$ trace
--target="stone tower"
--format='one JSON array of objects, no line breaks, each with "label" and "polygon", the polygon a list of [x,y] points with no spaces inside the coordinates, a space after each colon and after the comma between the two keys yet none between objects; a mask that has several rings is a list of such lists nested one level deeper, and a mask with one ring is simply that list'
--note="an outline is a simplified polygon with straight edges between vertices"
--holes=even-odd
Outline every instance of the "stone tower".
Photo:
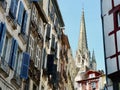
[{"label": "stone tower", "polygon": [[86,28],[85,23],[84,11],[83,9],[82,14],[80,26],[80,32],[78,44],[78,48],[76,52],[76,65],[80,70],[80,71],[84,72],[89,68],[90,64],[90,59],[88,47],[87,42]]},{"label": "stone tower", "polygon": [[96,70],[96,67],[97,65],[95,56],[94,49],[92,55],[91,68],[92,70]]}]

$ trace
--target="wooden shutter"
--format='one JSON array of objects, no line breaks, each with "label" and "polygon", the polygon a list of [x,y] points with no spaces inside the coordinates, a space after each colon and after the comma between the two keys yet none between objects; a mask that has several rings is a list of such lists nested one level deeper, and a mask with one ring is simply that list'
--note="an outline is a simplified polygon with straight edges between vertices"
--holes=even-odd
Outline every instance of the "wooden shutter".
[{"label": "wooden shutter", "polygon": [[50,39],[51,25],[49,23],[47,26],[46,38]]},{"label": "wooden shutter", "polygon": [[6,31],[6,25],[2,23],[1,22],[0,29],[0,56],[2,52],[2,50],[3,44]]},{"label": "wooden shutter", "polygon": [[13,38],[12,41],[11,49],[10,53],[9,66],[13,69],[14,69],[15,59],[16,61],[16,56],[18,48],[18,44],[16,40]]},{"label": "wooden shutter", "polygon": [[24,34],[25,34],[26,30],[27,21],[28,15],[27,11],[24,11],[24,17],[23,15],[24,18],[23,23],[21,29],[21,33]]},{"label": "wooden shutter", "polygon": [[18,19],[17,20],[19,25],[21,26],[23,17],[24,10],[24,6],[21,0],[19,8]]},{"label": "wooden shutter", "polygon": [[9,11],[11,16],[12,16],[13,19],[17,18],[16,17],[17,8],[18,4],[18,0],[11,0],[10,11]]},{"label": "wooden shutter", "polygon": [[30,60],[30,55],[28,53],[24,52],[23,55],[22,63],[21,68],[21,73],[20,74],[21,78],[27,79],[28,77],[29,64]]}]

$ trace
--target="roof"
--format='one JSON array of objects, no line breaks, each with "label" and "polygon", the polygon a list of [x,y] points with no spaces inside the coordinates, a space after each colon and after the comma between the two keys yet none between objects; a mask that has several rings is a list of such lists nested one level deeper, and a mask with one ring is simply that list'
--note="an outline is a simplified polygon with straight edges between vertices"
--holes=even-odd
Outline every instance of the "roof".
[{"label": "roof", "polygon": [[70,48],[69,39],[68,41],[68,36],[63,33],[61,37],[62,41],[63,46],[64,45],[67,45],[67,48]]},{"label": "roof", "polygon": [[[91,70],[88,71],[83,74],[85,75],[81,75],[85,77],[76,81],[79,83],[84,82],[84,81],[93,80],[97,79],[103,75],[103,74],[97,71]],[[95,77],[91,78],[89,78],[90,73],[91,74],[94,73],[95,75]]]},{"label": "roof", "polygon": [[58,16],[59,14],[59,18],[61,19],[59,19],[61,23],[61,27],[64,27],[65,25],[63,20],[62,15],[60,11],[60,10],[57,0],[52,0],[53,5],[54,4],[56,8],[55,8],[57,12],[56,12]]}]

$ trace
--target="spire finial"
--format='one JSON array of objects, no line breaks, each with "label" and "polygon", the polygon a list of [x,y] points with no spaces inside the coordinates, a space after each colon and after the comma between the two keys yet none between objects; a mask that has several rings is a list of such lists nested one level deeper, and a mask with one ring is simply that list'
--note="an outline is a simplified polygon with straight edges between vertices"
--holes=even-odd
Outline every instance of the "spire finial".
[{"label": "spire finial", "polygon": [[84,2],[82,0],[82,10],[84,13]]}]

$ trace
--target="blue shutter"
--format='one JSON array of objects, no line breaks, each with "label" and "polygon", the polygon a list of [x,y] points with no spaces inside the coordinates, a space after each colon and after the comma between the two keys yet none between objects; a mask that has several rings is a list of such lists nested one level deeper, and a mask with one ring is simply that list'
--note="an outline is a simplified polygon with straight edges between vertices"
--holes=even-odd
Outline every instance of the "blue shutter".
[{"label": "blue shutter", "polygon": [[18,16],[18,19],[17,20],[19,25],[21,26],[23,17],[24,9],[23,3],[21,1],[20,3]]},{"label": "blue shutter", "polygon": [[18,5],[18,0],[15,0],[15,8],[14,13],[16,18],[17,9]]},{"label": "blue shutter", "polygon": [[11,49],[10,52],[9,63],[8,63],[11,68],[12,62],[12,54],[13,52],[15,39],[13,37],[12,39]]},{"label": "blue shutter", "polygon": [[23,24],[21,29],[21,33],[24,34],[25,34],[26,30],[27,19],[28,15],[27,11],[25,11],[24,14],[24,19]]},{"label": "blue shutter", "polygon": [[1,33],[0,34],[0,54],[1,56],[3,44],[6,31],[6,25],[1,23],[0,28]]},{"label": "blue shutter", "polygon": [[28,77],[29,64],[30,60],[30,55],[28,53],[24,52],[23,55],[22,63],[21,68],[21,73],[20,74],[21,78],[27,79]]},{"label": "blue shutter", "polygon": [[14,66],[17,54],[18,46],[18,44],[16,40],[15,40],[14,44],[14,48],[12,56],[12,60],[11,67],[14,68]]},{"label": "blue shutter", "polygon": [[17,41],[13,38],[12,40],[11,51],[10,52],[9,65],[12,69],[14,69],[14,65],[16,58],[17,51],[18,49],[18,45]]},{"label": "blue shutter", "polygon": [[18,0],[11,0],[10,11],[10,15],[13,16],[11,17],[15,19],[16,18],[16,14],[17,10]]}]

